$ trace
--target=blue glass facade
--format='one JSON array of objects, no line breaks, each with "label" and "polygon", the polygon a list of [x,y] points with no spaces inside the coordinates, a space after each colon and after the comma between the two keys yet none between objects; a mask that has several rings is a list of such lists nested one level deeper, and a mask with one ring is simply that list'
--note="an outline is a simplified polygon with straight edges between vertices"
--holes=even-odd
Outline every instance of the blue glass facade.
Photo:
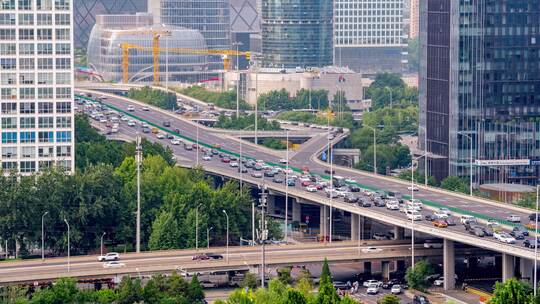
[{"label": "blue glass facade", "polygon": [[285,68],[306,67],[321,67],[331,65],[333,57],[333,2],[329,0],[291,0],[287,1],[275,0],[263,0],[262,5],[262,66],[267,67]]}]

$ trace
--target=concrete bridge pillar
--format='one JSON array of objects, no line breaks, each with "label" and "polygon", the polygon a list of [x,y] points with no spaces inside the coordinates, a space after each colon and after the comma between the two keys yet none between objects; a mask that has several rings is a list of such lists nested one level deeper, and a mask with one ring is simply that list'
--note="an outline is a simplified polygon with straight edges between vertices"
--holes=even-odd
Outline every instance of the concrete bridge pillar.
[{"label": "concrete bridge pillar", "polygon": [[351,213],[351,240],[358,240],[360,236],[360,215]]},{"label": "concrete bridge pillar", "polygon": [[515,260],[513,256],[508,254],[503,253],[502,256],[502,281],[504,282],[509,279],[514,277],[515,273]]},{"label": "concrete bridge pillar", "polygon": [[445,290],[450,290],[455,289],[455,257],[454,242],[448,239],[444,239],[443,265],[444,289]]},{"label": "concrete bridge pillar", "polygon": [[292,219],[293,223],[295,221],[301,222],[301,204],[295,199],[293,199],[292,202]]},{"label": "concrete bridge pillar", "polygon": [[319,228],[321,237],[324,236],[326,236],[327,232],[327,209],[325,205],[321,205],[320,208],[320,223]]},{"label": "concrete bridge pillar", "polygon": [[390,278],[390,261],[383,261],[381,262],[382,270],[382,276],[384,280],[389,280]]},{"label": "concrete bridge pillar", "polygon": [[394,226],[394,240],[403,240],[404,238],[405,232],[405,228],[398,226]]},{"label": "concrete bridge pillar", "polygon": [[534,261],[529,259],[521,258],[519,258],[519,262],[521,279],[532,283],[534,279]]},{"label": "concrete bridge pillar", "polygon": [[267,198],[267,213],[270,215],[275,215],[275,200],[276,196],[274,195],[268,195]]}]

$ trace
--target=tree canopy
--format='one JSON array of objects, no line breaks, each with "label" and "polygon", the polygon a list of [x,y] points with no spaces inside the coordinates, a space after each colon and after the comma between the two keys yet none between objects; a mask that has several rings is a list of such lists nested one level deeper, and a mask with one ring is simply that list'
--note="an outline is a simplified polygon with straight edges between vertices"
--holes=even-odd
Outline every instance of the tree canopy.
[{"label": "tree canopy", "polygon": [[174,109],[177,105],[177,96],[173,93],[169,93],[165,91],[157,89],[154,89],[148,86],[141,88],[131,88],[128,92],[127,97],[133,99],[158,107],[163,109],[170,110]]},{"label": "tree canopy", "polygon": [[[203,87],[199,86],[192,86],[182,89],[176,89],[180,93],[189,96],[207,103],[213,104],[221,108],[230,109],[236,109],[237,102],[236,101],[236,91],[216,92],[208,90]],[[239,108],[242,110],[248,110],[253,108],[243,100],[239,100]]]}]

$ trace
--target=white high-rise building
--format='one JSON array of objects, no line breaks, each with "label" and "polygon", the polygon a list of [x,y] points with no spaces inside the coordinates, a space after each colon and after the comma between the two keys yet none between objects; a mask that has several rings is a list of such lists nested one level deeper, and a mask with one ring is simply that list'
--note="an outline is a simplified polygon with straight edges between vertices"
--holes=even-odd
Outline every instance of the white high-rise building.
[{"label": "white high-rise building", "polygon": [[74,170],[74,124],[73,101],[74,97],[73,60],[73,31],[72,0],[0,0],[0,93],[1,169],[6,170],[17,170],[26,175],[53,166],[61,167],[71,172]]},{"label": "white high-rise building", "polygon": [[397,72],[401,71],[401,56],[402,48],[405,47],[403,36],[403,0],[334,0],[334,64],[348,67],[358,72],[369,74],[385,71]]}]

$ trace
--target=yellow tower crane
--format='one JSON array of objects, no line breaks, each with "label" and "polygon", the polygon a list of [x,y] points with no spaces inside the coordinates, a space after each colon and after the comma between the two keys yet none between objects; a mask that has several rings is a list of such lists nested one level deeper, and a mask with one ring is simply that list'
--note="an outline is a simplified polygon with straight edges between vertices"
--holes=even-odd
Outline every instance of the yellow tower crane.
[{"label": "yellow tower crane", "polygon": [[124,84],[129,82],[129,52],[131,49],[147,51],[152,51],[153,55],[154,77],[154,82],[156,85],[159,81],[159,55],[161,51],[174,53],[202,55],[221,55],[223,58],[224,70],[230,70],[231,64],[230,56],[243,56],[249,61],[251,57],[250,52],[237,51],[233,50],[210,50],[204,49],[182,48],[163,48],[159,47],[159,43],[157,46],[149,47],[128,43],[122,43],[120,46],[122,50],[122,58],[123,80]]}]

